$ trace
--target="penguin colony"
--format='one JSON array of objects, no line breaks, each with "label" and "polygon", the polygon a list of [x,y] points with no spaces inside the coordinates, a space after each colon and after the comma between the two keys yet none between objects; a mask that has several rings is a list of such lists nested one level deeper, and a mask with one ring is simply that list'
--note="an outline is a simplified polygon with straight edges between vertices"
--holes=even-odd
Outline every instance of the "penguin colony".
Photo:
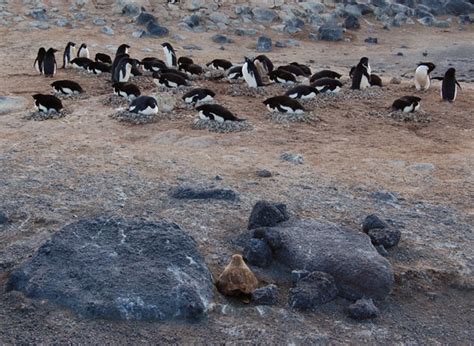
[{"label": "penguin colony", "polygon": [[[93,75],[110,74],[112,93],[129,101],[128,111],[149,116],[159,112],[157,101],[154,97],[143,95],[138,86],[130,82],[130,77],[143,75],[141,71],[151,74],[156,85],[168,89],[191,86],[191,79],[203,75],[205,71],[201,65],[197,64],[189,57],[184,56],[178,57],[171,44],[166,42],[162,44],[164,60],[154,57],[146,57],[140,60],[133,58],[129,55],[130,45],[124,44],[119,46],[114,57],[98,52],[92,61],[87,44],[82,43],[77,50],[75,42],[68,42],[64,50],[62,68],[70,68],[84,70]],[[300,114],[307,111],[299,101],[315,98],[319,94],[329,93],[336,94],[345,86],[339,79],[343,76],[336,71],[324,70],[312,74],[310,67],[296,62],[276,67],[266,55],[260,55],[252,59],[246,56],[243,65],[235,65],[226,59],[215,59],[205,64],[208,69],[221,70],[229,81],[243,80],[249,88],[253,89],[265,87],[264,79],[274,83],[288,85],[289,89],[284,94],[271,97],[263,101],[269,112],[275,112],[291,114]],[[198,119],[214,121],[220,123],[227,121],[244,121],[226,108],[220,105],[211,103],[216,95],[212,90],[205,88],[194,88],[182,96],[183,103],[195,106]],[[451,102],[455,100],[460,86],[455,76],[455,69],[450,67],[443,77],[430,77],[430,73],[437,67],[432,62],[420,62],[415,71],[414,83],[417,91],[426,91],[431,87],[431,79],[437,79],[442,81],[440,90],[442,99]],[[350,69],[351,89],[361,90],[374,86],[382,86],[382,78],[373,74],[367,57],[362,57],[358,63]],[[55,77],[57,70],[55,54],[58,50],[51,48],[47,50],[41,47],[33,64],[37,72],[47,77]],[[46,113],[59,112],[63,109],[62,101],[54,95],[34,94],[33,98],[38,111]],[[420,109],[421,97],[406,95],[392,102],[392,110],[406,113],[415,112]],[[77,82],[69,80],[58,80],[51,83],[54,93],[65,95],[80,94],[85,92]]]}]

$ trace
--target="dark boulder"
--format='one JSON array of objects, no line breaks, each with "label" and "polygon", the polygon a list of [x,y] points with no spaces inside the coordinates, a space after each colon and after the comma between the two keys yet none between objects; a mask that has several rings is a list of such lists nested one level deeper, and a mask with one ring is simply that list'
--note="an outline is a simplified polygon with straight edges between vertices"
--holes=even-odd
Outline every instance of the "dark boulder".
[{"label": "dark boulder", "polygon": [[264,240],[254,238],[250,240],[248,245],[244,248],[243,255],[244,258],[249,264],[261,267],[268,267],[271,263],[273,258],[271,249],[266,241]]},{"label": "dark boulder", "polygon": [[226,44],[234,42],[231,39],[224,35],[220,34],[216,34],[211,37],[211,38],[214,43],[222,44]]},{"label": "dark boulder", "polygon": [[450,0],[446,3],[445,7],[445,11],[447,14],[459,16],[460,15],[466,15],[471,13],[474,12],[474,5],[465,0]]},{"label": "dark boulder", "polygon": [[283,248],[274,251],[273,258],[293,270],[304,268],[309,271],[321,271],[332,275],[335,279],[341,295],[350,299],[358,299],[365,296],[377,299],[383,299],[391,292],[394,282],[394,275],[391,265],[386,259],[379,255],[366,234],[346,229],[330,223],[316,220],[295,220],[283,223],[273,228],[278,231],[282,238]]},{"label": "dark boulder", "polygon": [[253,234],[253,238],[261,239],[267,242],[267,243],[273,251],[275,251],[283,247],[283,243],[281,237],[281,236],[277,230],[271,228],[267,228],[261,227],[263,228],[258,228],[254,230]]},{"label": "dark boulder", "polygon": [[271,38],[264,36],[260,36],[257,41],[256,50],[259,52],[268,52],[272,51],[272,42]]},{"label": "dark boulder", "polygon": [[398,229],[388,228],[379,229],[375,228],[368,231],[368,234],[372,242],[375,246],[382,245],[384,248],[388,249],[397,245],[401,238],[401,233]]},{"label": "dark boulder", "polygon": [[367,216],[364,220],[362,224],[362,229],[366,234],[369,230],[374,229],[380,229],[387,228],[389,227],[387,223],[386,223],[382,220],[376,215],[372,214]]},{"label": "dark boulder", "polygon": [[212,277],[197,247],[196,242],[177,225],[164,221],[154,222],[138,220],[104,219],[82,220],[69,225],[53,235],[50,241],[41,246],[35,255],[12,273],[7,283],[7,290],[15,290],[23,292],[28,298],[45,299],[68,308],[85,317],[118,320],[160,320],[183,319],[195,320],[204,316],[210,301],[213,297],[213,282]]},{"label": "dark boulder", "polygon": [[167,36],[169,32],[169,30],[165,27],[161,26],[155,22],[151,21],[149,21],[146,27],[149,35],[153,36],[162,37]]},{"label": "dark boulder", "polygon": [[291,279],[293,286],[296,286],[297,282],[304,278],[310,274],[310,272],[306,270],[293,270],[291,273]]},{"label": "dark boulder", "polygon": [[350,317],[358,320],[371,319],[379,316],[379,310],[374,304],[373,300],[369,298],[364,298],[358,300],[347,308],[347,312]]},{"label": "dark boulder", "polygon": [[358,18],[352,15],[351,15],[347,17],[344,22],[344,27],[347,29],[355,30],[360,28],[360,24]]},{"label": "dark boulder", "polygon": [[248,228],[249,230],[261,227],[270,227],[275,226],[279,223],[285,221],[289,219],[286,209],[286,205],[281,203],[277,204],[266,201],[258,201],[253,208],[249,219]]},{"label": "dark boulder", "polygon": [[136,19],[136,23],[140,25],[145,25],[149,23],[150,22],[157,23],[157,18],[153,15],[147,12],[141,12]]},{"label": "dark boulder", "polygon": [[234,191],[230,189],[212,188],[208,189],[187,187],[179,187],[171,191],[171,197],[178,199],[188,199],[211,200],[220,200],[233,201],[237,200],[237,195]]},{"label": "dark boulder", "polygon": [[331,41],[339,41],[343,39],[343,29],[340,27],[332,23],[322,25],[319,29],[319,38],[320,40]]},{"label": "dark boulder", "polygon": [[276,285],[272,284],[271,284],[264,287],[260,288],[257,289],[253,292],[251,297],[253,302],[260,305],[275,305],[277,302],[277,297],[278,289]]},{"label": "dark boulder", "polygon": [[8,222],[9,222],[9,217],[8,219],[7,215],[0,211],[0,225],[5,224]]},{"label": "dark boulder", "polygon": [[308,310],[331,301],[337,297],[338,291],[334,278],[327,273],[315,271],[298,281],[295,287],[290,289],[289,294],[289,304],[290,308],[300,310]]}]

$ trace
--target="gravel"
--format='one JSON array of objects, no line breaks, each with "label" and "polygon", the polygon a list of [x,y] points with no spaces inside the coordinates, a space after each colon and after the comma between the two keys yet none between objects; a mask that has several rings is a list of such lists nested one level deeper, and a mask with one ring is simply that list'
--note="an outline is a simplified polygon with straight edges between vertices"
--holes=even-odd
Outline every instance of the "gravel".
[{"label": "gravel", "polygon": [[222,123],[210,120],[204,119],[196,119],[193,124],[193,129],[197,129],[199,130],[206,129],[211,132],[228,133],[234,132],[249,131],[253,129],[253,126],[247,121],[225,121]]},{"label": "gravel", "polygon": [[64,117],[68,115],[70,112],[64,109],[62,109],[59,113],[54,111],[49,113],[40,112],[38,111],[32,112],[26,115],[24,119],[30,120],[41,121],[55,119],[59,119]]}]

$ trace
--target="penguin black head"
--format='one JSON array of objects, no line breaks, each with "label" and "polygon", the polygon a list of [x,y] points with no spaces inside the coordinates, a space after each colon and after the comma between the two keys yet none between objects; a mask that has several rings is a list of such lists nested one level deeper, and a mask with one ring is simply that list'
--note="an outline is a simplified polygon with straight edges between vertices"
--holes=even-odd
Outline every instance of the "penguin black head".
[{"label": "penguin black head", "polygon": [[247,57],[245,57],[245,62],[249,63],[253,63],[253,59],[251,59]]},{"label": "penguin black head", "polygon": [[81,48],[87,48],[87,44],[83,43],[82,43],[80,47]]},{"label": "penguin black head", "polygon": [[70,47],[74,47],[77,45],[73,42],[68,42],[67,46]]},{"label": "penguin black head", "polygon": [[427,66],[428,68],[428,73],[429,73],[435,69],[436,67],[436,65],[430,62],[421,62],[417,65],[420,66]]},{"label": "penguin black head", "polygon": [[165,47],[169,49],[169,50],[173,50],[173,48],[170,43],[166,42],[161,44],[163,48],[164,47]]},{"label": "penguin black head", "polygon": [[33,97],[32,98],[36,100],[37,99],[42,95],[40,94],[35,94],[31,96]]},{"label": "penguin black head", "polygon": [[58,52],[58,50],[53,48],[49,48],[47,52],[48,53],[53,54],[57,52]]},{"label": "penguin black head", "polygon": [[123,54],[127,54],[130,47],[130,46],[126,44],[123,44],[121,45],[117,48],[116,55]]},{"label": "penguin black head", "polygon": [[45,48],[44,47],[40,47],[42,48],[39,48],[38,53],[38,55],[41,55],[39,56],[43,55],[43,57],[46,52]]},{"label": "penguin black head", "polygon": [[456,68],[450,68],[446,71],[445,76],[446,77],[455,77],[456,70],[454,69]]},{"label": "penguin black head", "polygon": [[368,65],[369,59],[367,57],[363,57],[360,59],[360,63],[366,66]]}]

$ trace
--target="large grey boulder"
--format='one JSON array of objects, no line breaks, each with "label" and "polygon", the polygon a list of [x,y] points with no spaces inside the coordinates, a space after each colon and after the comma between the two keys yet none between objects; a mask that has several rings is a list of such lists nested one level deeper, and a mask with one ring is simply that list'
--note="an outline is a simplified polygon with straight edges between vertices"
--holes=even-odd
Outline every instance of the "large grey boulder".
[{"label": "large grey boulder", "polygon": [[255,21],[262,23],[266,23],[268,24],[278,19],[278,14],[273,10],[265,8],[261,8],[257,7],[252,10],[252,11]]},{"label": "large grey boulder", "polygon": [[286,265],[292,270],[323,271],[333,276],[338,287],[341,296],[351,299],[358,299],[364,297],[368,297],[376,299],[383,299],[391,292],[394,282],[393,270],[389,262],[379,254],[372,244],[368,236],[360,232],[349,230],[327,222],[311,220],[295,220],[282,223],[271,229],[279,232],[282,239],[282,247],[274,251],[274,259]]},{"label": "large grey boulder", "polygon": [[456,16],[469,14],[473,12],[474,12],[474,5],[469,2],[470,1],[462,0],[450,0],[446,3],[445,8],[445,10],[447,14],[457,15]]},{"label": "large grey boulder", "polygon": [[319,28],[319,36],[320,40],[331,41],[339,41],[343,39],[343,29],[337,25],[336,25],[332,23],[328,23],[323,25]]},{"label": "large grey boulder", "polygon": [[196,320],[205,315],[208,304],[213,296],[213,282],[212,277],[197,247],[196,242],[177,225],[165,221],[153,222],[137,220],[103,219],[78,221],[63,228],[38,250],[36,254],[12,273],[7,284],[7,289],[20,291],[30,298],[45,299],[68,308],[85,317],[119,320],[159,320],[182,319]]}]

